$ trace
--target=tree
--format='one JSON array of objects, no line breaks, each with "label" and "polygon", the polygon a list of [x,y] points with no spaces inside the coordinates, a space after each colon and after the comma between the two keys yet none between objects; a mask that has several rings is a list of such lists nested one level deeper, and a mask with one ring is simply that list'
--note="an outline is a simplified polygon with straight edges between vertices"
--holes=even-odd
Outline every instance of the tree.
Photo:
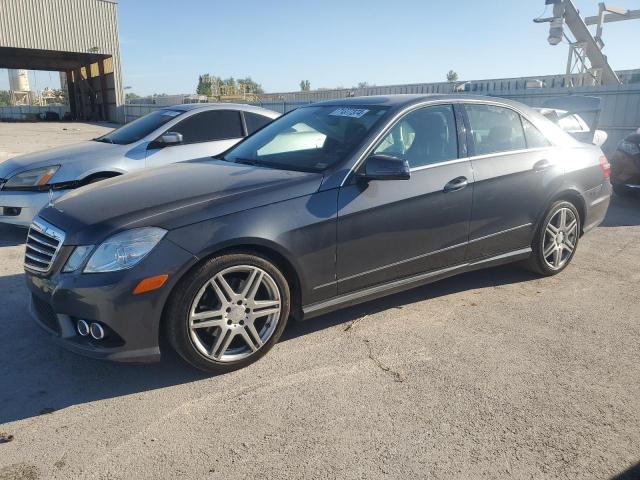
[{"label": "tree", "polygon": [[128,100],[131,100],[141,98],[140,96],[135,93],[131,92],[127,92],[125,97],[127,101]]},{"label": "tree", "polygon": [[355,88],[361,89],[368,88],[370,85],[369,86],[368,82],[359,82]]},{"label": "tree", "polygon": [[197,95],[204,95],[208,97],[212,96],[213,79],[210,74],[204,74],[199,76],[198,83],[196,90]]},{"label": "tree", "polygon": [[446,78],[447,82],[456,82],[458,79],[459,78],[457,73],[455,71],[451,70],[446,74]]},{"label": "tree", "polygon": [[10,92],[6,90],[0,90],[0,106],[9,106],[10,104]]},{"label": "tree", "polygon": [[311,89],[311,85],[309,80],[301,80],[299,86],[300,84],[300,90],[303,91],[310,91]]},{"label": "tree", "polygon": [[261,85],[252,80],[251,76],[245,77],[247,78],[237,80],[238,85],[241,89],[243,88],[246,93],[260,94],[265,93]]}]

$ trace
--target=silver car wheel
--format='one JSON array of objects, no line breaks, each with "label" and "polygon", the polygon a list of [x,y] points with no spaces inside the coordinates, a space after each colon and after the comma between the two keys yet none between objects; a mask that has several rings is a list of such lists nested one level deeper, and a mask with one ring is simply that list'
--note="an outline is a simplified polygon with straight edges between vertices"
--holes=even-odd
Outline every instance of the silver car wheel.
[{"label": "silver car wheel", "polygon": [[571,257],[575,249],[578,237],[578,221],[573,211],[568,208],[564,207],[557,210],[551,217],[545,229],[543,240],[543,258],[548,267],[554,270],[559,270],[566,264]]},{"label": "silver car wheel", "polygon": [[250,356],[259,350],[272,337],[280,320],[281,304],[281,296],[276,283],[267,272],[258,267],[247,265],[237,265],[220,271],[201,288],[192,303],[188,320],[190,337],[193,344],[201,354],[219,362],[230,362],[240,360]]}]

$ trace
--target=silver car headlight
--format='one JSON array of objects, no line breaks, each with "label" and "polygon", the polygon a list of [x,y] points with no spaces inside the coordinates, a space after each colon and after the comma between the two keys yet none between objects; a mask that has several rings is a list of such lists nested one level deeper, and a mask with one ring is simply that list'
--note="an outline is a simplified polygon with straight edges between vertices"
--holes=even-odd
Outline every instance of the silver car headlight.
[{"label": "silver car headlight", "polygon": [[166,230],[154,227],[143,227],[129,230],[113,235],[99,245],[88,261],[84,269],[84,273],[90,273],[111,272],[131,268],[140,262],[144,257],[148,255],[164,236],[167,232]]},{"label": "silver car headlight", "polygon": [[37,187],[42,187],[46,185],[56,173],[60,167],[59,165],[50,166],[28,170],[17,174],[9,178],[5,184],[4,189],[19,189]]}]

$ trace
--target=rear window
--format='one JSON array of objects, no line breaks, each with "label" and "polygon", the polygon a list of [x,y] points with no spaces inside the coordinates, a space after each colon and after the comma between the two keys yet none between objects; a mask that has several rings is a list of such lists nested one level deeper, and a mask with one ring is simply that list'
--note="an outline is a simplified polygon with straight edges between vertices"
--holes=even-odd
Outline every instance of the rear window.
[{"label": "rear window", "polygon": [[272,119],[263,115],[258,114],[250,112],[244,112],[244,114],[247,130],[248,135],[249,135],[260,129],[267,124],[272,121]]},{"label": "rear window", "polygon": [[476,149],[476,154],[479,155],[525,149],[526,144],[522,125],[519,114],[508,108],[493,105],[475,104],[464,105],[467,111]]}]

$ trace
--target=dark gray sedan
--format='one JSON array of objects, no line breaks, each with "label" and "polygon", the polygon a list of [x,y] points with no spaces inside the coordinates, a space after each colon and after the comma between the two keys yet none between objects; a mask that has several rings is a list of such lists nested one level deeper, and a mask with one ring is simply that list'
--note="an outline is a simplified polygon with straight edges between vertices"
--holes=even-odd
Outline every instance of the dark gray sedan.
[{"label": "dark gray sedan", "polygon": [[124,361],[158,360],[163,337],[191,364],[207,371],[226,371],[247,365],[261,357],[277,342],[289,318],[306,319],[350,305],[468,271],[518,261],[542,275],[555,275],[568,266],[583,234],[603,221],[610,199],[609,164],[598,147],[576,141],[547,119],[520,103],[482,97],[459,95],[367,97],[337,100],[310,105],[284,115],[218,157],[182,163],[123,176],[74,190],[43,210],[30,227],[25,262],[34,318],[67,348],[97,358]]}]

